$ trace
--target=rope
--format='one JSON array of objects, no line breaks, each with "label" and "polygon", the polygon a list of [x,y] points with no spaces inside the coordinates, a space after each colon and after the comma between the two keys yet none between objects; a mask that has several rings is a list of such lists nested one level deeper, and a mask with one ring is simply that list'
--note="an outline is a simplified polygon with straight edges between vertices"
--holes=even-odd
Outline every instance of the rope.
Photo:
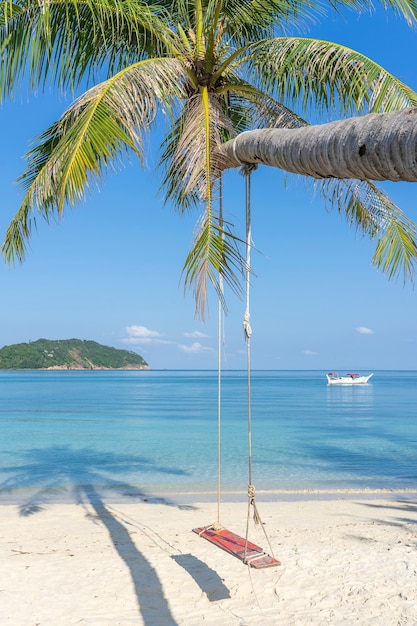
[{"label": "rope", "polygon": [[[221,374],[222,376],[221,367],[222,337],[223,316],[222,305],[219,298],[218,305],[218,386],[217,409],[217,456],[218,460],[217,475],[217,523],[220,524],[220,512],[221,490]],[[223,285],[222,278],[221,275],[219,279],[220,283],[220,289],[223,290]]]},{"label": "rope", "polygon": [[251,383],[250,340],[252,332],[250,321],[250,264],[251,260],[250,256],[252,243],[251,230],[251,208],[250,203],[251,189],[250,185],[251,181],[251,176],[250,172],[245,175],[245,189],[246,211],[246,268],[245,272],[246,286],[246,306],[244,315],[243,326],[245,338],[247,346],[247,378],[248,382],[247,386],[248,426],[248,477],[249,485],[252,485],[252,449],[251,426]]},{"label": "rope", "polygon": [[[217,455],[218,459],[217,478],[217,525],[220,525],[220,513],[221,491],[221,378],[222,372],[221,367],[223,324],[223,313],[222,298],[224,291],[223,278],[220,272],[219,277],[219,288],[221,295],[218,299],[218,384],[217,413]],[[221,225],[223,221],[223,200],[222,177],[220,175],[219,186],[219,219]]]},{"label": "rope", "polygon": [[247,550],[249,531],[249,522],[251,511],[253,509],[253,520],[256,525],[261,525],[272,556],[273,556],[272,547],[256,505],[256,492],[252,477],[252,441],[251,418],[251,339],[252,331],[250,323],[250,285],[251,261],[250,252],[253,244],[251,230],[251,172],[257,168],[249,164],[242,167],[242,172],[245,177],[246,230],[246,268],[245,272],[246,292],[246,306],[244,315],[243,326],[245,338],[247,346],[247,397],[248,417],[247,416],[248,427],[248,505],[246,526],[245,549],[245,563],[247,560]]}]

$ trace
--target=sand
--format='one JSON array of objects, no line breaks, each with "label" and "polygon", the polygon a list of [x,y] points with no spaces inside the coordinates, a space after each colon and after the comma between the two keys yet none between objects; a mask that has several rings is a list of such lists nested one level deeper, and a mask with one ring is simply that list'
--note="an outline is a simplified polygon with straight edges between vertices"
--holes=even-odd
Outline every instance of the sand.
[{"label": "sand", "polygon": [[[93,502],[34,504],[30,506],[0,505],[0,624],[18,626],[129,626],[188,626],[335,625],[384,626],[417,625],[417,498],[399,495],[388,498],[365,499],[351,495],[334,499],[301,499],[267,502],[257,499],[258,508],[275,556],[282,562],[279,567],[260,570],[250,569],[238,560],[193,533],[192,528],[217,521],[217,505],[212,502],[175,505],[175,499],[171,502],[106,503],[98,498]],[[239,502],[224,502],[221,507],[221,520],[225,527],[244,536],[246,531],[247,505],[244,498]],[[262,528],[250,521],[249,538],[268,550]]]}]

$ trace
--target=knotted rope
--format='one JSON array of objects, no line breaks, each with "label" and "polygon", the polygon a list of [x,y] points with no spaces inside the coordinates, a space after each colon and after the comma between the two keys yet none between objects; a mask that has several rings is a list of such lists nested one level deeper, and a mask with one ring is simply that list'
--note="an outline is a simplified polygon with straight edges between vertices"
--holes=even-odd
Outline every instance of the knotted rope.
[{"label": "knotted rope", "polygon": [[251,249],[253,245],[251,230],[251,173],[258,166],[251,164],[243,164],[241,170],[245,178],[246,231],[246,249],[245,270],[246,304],[243,323],[244,334],[247,346],[247,398],[248,416],[247,420],[248,424],[248,506],[246,527],[245,548],[245,562],[247,562],[247,548],[249,532],[249,522],[252,509],[253,511],[253,520],[256,525],[261,524],[266,539],[272,556],[273,554],[271,543],[267,534],[256,504],[256,492],[252,477],[252,441],[251,418],[251,340],[252,330],[250,322],[250,285],[251,263]]}]

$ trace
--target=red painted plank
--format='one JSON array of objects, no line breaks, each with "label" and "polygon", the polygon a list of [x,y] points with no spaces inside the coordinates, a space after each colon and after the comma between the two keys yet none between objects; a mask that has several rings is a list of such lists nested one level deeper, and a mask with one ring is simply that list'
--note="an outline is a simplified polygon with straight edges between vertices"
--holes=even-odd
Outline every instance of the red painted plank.
[{"label": "red painted plank", "polygon": [[279,561],[264,552],[262,548],[231,532],[225,529],[216,529],[211,526],[192,529],[195,533],[221,548],[230,554],[236,557],[245,563],[256,569],[280,565]]}]

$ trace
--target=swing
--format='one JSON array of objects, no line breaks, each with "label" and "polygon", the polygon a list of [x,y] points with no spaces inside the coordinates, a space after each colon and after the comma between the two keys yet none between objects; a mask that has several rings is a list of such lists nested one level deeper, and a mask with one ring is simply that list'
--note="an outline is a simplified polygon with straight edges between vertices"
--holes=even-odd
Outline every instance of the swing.
[{"label": "swing", "polygon": [[[222,312],[221,303],[219,299],[219,316],[218,320],[219,334],[218,359],[218,492],[217,505],[218,515],[217,522],[203,527],[192,529],[195,533],[234,556],[250,567],[258,569],[277,566],[281,564],[273,555],[273,551],[256,506],[255,497],[255,488],[252,483],[252,450],[251,433],[250,356],[250,338],[251,334],[249,306],[250,249],[252,244],[251,237],[250,210],[250,177],[253,166],[245,166],[241,168],[245,178],[246,206],[246,308],[243,325],[247,347],[248,400],[248,510],[246,530],[246,537],[242,537],[224,528],[220,523],[220,398],[221,376],[221,342]],[[256,524],[261,523],[267,541],[272,555],[267,554],[261,547],[248,540],[250,508],[253,507],[253,517]],[[220,202],[222,202],[222,190],[220,186]],[[220,283],[222,289],[221,276]]]}]

